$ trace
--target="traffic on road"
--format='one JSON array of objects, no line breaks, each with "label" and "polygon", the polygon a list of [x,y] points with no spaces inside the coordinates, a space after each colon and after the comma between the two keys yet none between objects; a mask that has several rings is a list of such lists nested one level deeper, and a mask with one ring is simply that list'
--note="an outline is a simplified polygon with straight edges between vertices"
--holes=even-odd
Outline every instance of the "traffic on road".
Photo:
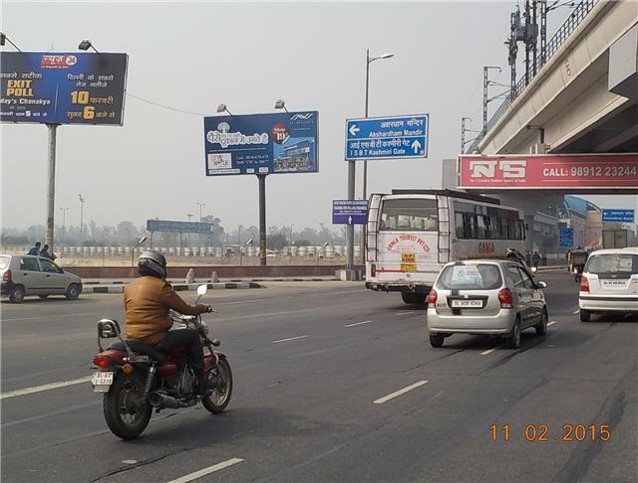
[{"label": "traffic on road", "polygon": [[546,334],[522,331],[519,348],[509,348],[499,337],[457,334],[439,348],[432,348],[428,339],[428,315],[424,307],[403,303],[392,295],[372,292],[353,282],[272,282],[257,290],[208,292],[201,300],[216,307],[217,313],[202,316],[232,363],[233,397],[223,413],[211,414],[199,404],[188,408],[167,409],[153,415],[144,433],[133,442],[124,442],[109,431],[91,384],[97,320],[107,317],[124,323],[121,294],[87,294],[75,301],[36,298],[2,306],[2,403],[3,481],[239,481],[474,481],[478,478],[488,481],[630,481],[637,478],[635,463],[638,422],[637,354],[638,318],[621,314],[599,316],[587,323],[579,322],[578,286],[566,269],[541,272],[548,315]]}]

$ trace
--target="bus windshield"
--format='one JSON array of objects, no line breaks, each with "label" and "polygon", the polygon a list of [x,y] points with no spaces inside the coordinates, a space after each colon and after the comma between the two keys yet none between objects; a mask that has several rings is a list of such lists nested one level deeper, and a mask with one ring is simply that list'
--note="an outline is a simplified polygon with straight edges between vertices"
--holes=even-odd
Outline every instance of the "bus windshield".
[{"label": "bus windshield", "polygon": [[402,199],[387,199],[383,201],[381,209],[381,217],[380,230],[391,231],[438,231],[438,226],[437,203],[435,199],[411,198],[406,198]]}]

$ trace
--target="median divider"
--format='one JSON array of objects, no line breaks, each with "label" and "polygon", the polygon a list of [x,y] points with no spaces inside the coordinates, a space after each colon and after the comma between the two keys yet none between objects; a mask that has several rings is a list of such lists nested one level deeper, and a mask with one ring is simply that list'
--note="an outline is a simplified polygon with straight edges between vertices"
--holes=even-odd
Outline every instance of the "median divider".
[{"label": "median divider", "polygon": [[[104,294],[123,293],[125,284],[126,282],[121,282],[118,284],[115,282],[91,282],[83,285],[82,293],[85,294],[93,293],[98,294]],[[240,289],[263,288],[262,284],[254,282],[219,282],[217,283],[207,283],[208,288],[212,290],[227,289]],[[189,284],[181,283],[176,283],[172,284],[174,291],[196,291],[197,287],[203,283],[193,283]]]}]

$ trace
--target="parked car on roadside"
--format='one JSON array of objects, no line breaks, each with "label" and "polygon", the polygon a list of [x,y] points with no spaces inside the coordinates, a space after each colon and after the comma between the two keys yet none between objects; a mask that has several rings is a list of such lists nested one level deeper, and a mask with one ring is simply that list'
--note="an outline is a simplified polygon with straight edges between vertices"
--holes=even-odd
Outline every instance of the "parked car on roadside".
[{"label": "parked car on roadside", "polygon": [[546,334],[548,319],[548,312],[543,290],[547,285],[543,282],[536,282],[529,271],[520,263],[510,260],[484,259],[486,260],[465,260],[448,263],[441,270],[427,299],[427,329],[432,347],[442,347],[445,338],[457,333],[498,336],[504,337],[511,348],[519,348],[521,339],[521,331],[531,327],[535,327],[537,335]]},{"label": "parked car on roadside", "polygon": [[45,257],[25,255],[7,255],[1,254],[0,261],[1,295],[9,295],[10,302],[21,303],[25,296],[34,295],[44,299],[51,295],[63,295],[70,300],[76,300],[82,292],[82,281],[80,277],[61,268],[52,261]]},{"label": "parked car on roadside", "polygon": [[590,321],[592,314],[613,314],[638,313],[638,246],[629,248],[609,249],[598,250],[591,253],[584,267],[580,282],[579,298],[580,320],[584,322]]}]

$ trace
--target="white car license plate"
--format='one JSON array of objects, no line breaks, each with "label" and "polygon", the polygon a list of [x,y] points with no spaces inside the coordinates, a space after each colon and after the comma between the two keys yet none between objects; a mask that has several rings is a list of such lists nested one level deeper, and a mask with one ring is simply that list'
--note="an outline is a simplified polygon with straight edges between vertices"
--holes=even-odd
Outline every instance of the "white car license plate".
[{"label": "white car license plate", "polygon": [[612,290],[624,290],[628,287],[626,281],[622,280],[601,280],[601,286],[603,289]]},{"label": "white car license plate", "polygon": [[92,382],[94,392],[108,392],[109,387],[113,382],[114,372],[106,372],[98,371],[93,373]]},{"label": "white car license plate", "polygon": [[483,304],[482,300],[452,300],[452,305],[450,305],[454,308],[482,308]]}]

